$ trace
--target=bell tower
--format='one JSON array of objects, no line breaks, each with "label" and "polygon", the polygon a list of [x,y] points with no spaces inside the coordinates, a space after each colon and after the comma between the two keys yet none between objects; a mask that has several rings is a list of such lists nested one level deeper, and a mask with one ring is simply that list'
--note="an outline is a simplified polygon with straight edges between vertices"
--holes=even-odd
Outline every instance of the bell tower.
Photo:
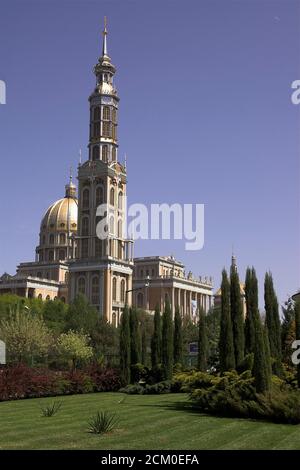
[{"label": "bell tower", "polygon": [[[126,220],[126,185],[127,181],[126,166],[118,162],[117,118],[119,99],[113,82],[116,69],[112,63],[107,50],[107,27],[105,18],[103,34],[102,54],[94,68],[96,79],[95,89],[89,97],[90,111],[89,141],[88,148],[88,160],[78,166],[78,225],[77,244],[78,248],[77,259],[70,263],[70,300],[80,293],[85,295],[89,300],[109,322],[118,325],[125,303],[131,304],[132,275],[133,259],[132,241],[125,238],[124,231]],[[107,238],[98,238],[96,231],[97,225],[102,219],[96,214],[99,206],[106,208],[104,217],[109,214],[107,218]]]}]

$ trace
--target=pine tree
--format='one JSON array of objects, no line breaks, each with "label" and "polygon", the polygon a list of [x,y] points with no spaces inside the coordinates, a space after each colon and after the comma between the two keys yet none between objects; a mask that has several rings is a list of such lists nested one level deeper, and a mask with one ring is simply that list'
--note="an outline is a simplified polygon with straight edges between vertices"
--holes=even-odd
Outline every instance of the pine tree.
[{"label": "pine tree", "polygon": [[219,346],[220,356],[220,368],[222,372],[230,370],[235,368],[235,361],[234,350],[233,337],[231,317],[230,310],[230,287],[228,277],[225,268],[222,273],[221,296],[221,315],[220,338]]},{"label": "pine tree", "polygon": [[128,306],[126,305],[122,314],[120,324],[120,363],[121,381],[123,385],[128,385],[130,382],[130,350],[131,352],[130,343],[130,323]]},{"label": "pine tree", "polygon": [[182,328],[182,321],[179,309],[177,306],[175,310],[174,333],[174,364],[182,364],[183,362],[183,349]]},{"label": "pine tree", "polygon": [[244,358],[245,346],[244,321],[242,303],[240,289],[240,285],[239,276],[235,265],[232,265],[230,275],[230,302],[231,316],[233,335],[235,358],[235,362],[237,367],[242,362]]},{"label": "pine tree", "polygon": [[134,307],[130,309],[130,330],[131,358],[131,364],[133,365],[141,362],[141,338],[140,329],[137,310]]},{"label": "pine tree", "polygon": [[155,369],[161,363],[162,359],[161,354],[162,356],[162,341],[161,320],[161,316],[160,312],[159,307],[160,306],[156,305],[154,317],[154,329],[153,334],[151,340],[151,360],[152,368]]},{"label": "pine tree", "polygon": [[207,330],[205,313],[203,309],[204,308],[200,308],[199,313],[199,325],[198,348],[198,369],[201,371],[206,371],[207,369],[207,359],[208,347]]},{"label": "pine tree", "polygon": [[246,309],[245,330],[245,354],[254,353],[255,343],[255,336],[254,315],[255,315],[254,311],[255,309],[253,305],[252,279],[252,270],[248,267],[246,271],[245,287]]},{"label": "pine tree", "polygon": [[[298,300],[295,304],[294,310],[295,312],[295,324],[296,336],[296,340],[300,340],[300,303]],[[298,388],[300,388],[300,364],[298,364],[297,367],[297,378]]]},{"label": "pine tree", "polygon": [[163,315],[162,336],[162,359],[163,371],[165,380],[171,380],[173,372],[173,326],[172,315],[169,301],[167,300],[165,304],[165,307]]},{"label": "pine tree", "polygon": [[270,272],[265,274],[264,289],[265,310],[266,314],[266,323],[268,330],[270,350],[271,356],[274,360],[273,365],[273,372],[278,375],[282,375],[282,367],[281,362],[282,358],[281,335],[281,328],[279,314],[278,302],[276,294],[274,290],[272,275]]}]

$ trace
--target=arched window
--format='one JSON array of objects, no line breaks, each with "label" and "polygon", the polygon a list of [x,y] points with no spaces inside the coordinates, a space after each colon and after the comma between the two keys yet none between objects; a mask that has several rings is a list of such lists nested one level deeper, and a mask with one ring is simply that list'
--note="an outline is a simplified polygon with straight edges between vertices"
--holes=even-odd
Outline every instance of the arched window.
[{"label": "arched window", "polygon": [[81,257],[83,258],[87,258],[88,256],[88,239],[82,239],[81,242]]},{"label": "arched window", "polygon": [[93,126],[93,137],[97,138],[98,137],[100,136],[100,122],[95,122]]},{"label": "arched window", "polygon": [[54,244],[54,234],[50,234],[49,239],[49,244],[52,245]]},{"label": "arched window", "polygon": [[97,186],[96,191],[96,207],[104,203],[104,194],[103,187],[101,186]]},{"label": "arched window", "polygon": [[115,191],[113,187],[110,190],[110,205],[114,206],[115,204],[115,200],[114,202],[115,196]]},{"label": "arched window", "polygon": [[120,289],[120,298],[121,302],[125,303],[125,280],[123,279],[121,280]]},{"label": "arched window", "polygon": [[118,237],[121,238],[122,238],[122,220],[119,220],[118,223]]},{"label": "arched window", "polygon": [[48,294],[46,297],[46,301],[50,301],[50,296]]},{"label": "arched window", "polygon": [[107,145],[103,145],[102,148],[102,160],[105,162],[107,162],[108,158],[108,147]]},{"label": "arched window", "polygon": [[42,300],[42,294],[39,294],[38,297],[38,299]]},{"label": "arched window", "polygon": [[59,260],[65,260],[66,256],[65,250],[64,249],[60,249],[59,252]]},{"label": "arched window", "polygon": [[117,120],[117,112],[116,108],[113,108],[112,111],[112,120],[115,124]]},{"label": "arched window", "polygon": [[99,121],[101,118],[101,110],[99,106],[98,106],[94,108],[94,121]]},{"label": "arched window", "polygon": [[51,250],[50,249],[48,257],[49,261],[53,261],[54,259],[54,252],[55,251]]},{"label": "arched window", "polygon": [[110,122],[108,121],[104,121],[102,125],[103,131],[103,137],[110,137]]},{"label": "arched window", "polygon": [[42,244],[45,245],[46,241],[46,237],[47,236],[43,235],[42,240]]},{"label": "arched window", "polygon": [[109,221],[110,222],[109,226],[109,230],[110,234],[114,234],[115,230],[114,229],[114,217],[115,216],[111,215]]},{"label": "arched window", "polygon": [[44,254],[42,250],[39,254],[39,260],[41,263],[44,259]]},{"label": "arched window", "polygon": [[143,274],[143,269],[141,269],[140,272],[140,277],[143,277],[144,273]]},{"label": "arched window", "polygon": [[112,161],[116,161],[116,147],[113,147],[112,150]]},{"label": "arched window", "polygon": [[83,294],[85,294],[85,290],[86,286],[85,278],[83,277],[79,277],[78,282],[78,293]]},{"label": "arched window", "polygon": [[112,127],[112,139],[115,140],[117,139],[117,126],[113,124]]},{"label": "arched window", "polygon": [[61,233],[59,237],[59,242],[61,245],[65,245],[66,243],[66,235],[63,233]]},{"label": "arched window", "polygon": [[140,308],[144,307],[143,306],[143,293],[141,292],[139,292],[137,296],[137,306]]},{"label": "arched window", "polygon": [[69,274],[67,271],[65,274],[65,283],[68,284],[69,280]]},{"label": "arched window", "polygon": [[108,106],[104,106],[103,109],[103,120],[110,120],[110,107]]},{"label": "arched window", "polygon": [[96,238],[95,241],[95,255],[97,258],[101,258],[102,256],[102,240],[101,240],[98,238]]},{"label": "arched window", "polygon": [[89,207],[89,189],[87,188],[85,188],[82,193],[82,205],[83,209],[88,209]]},{"label": "arched window", "polygon": [[99,160],[100,155],[100,151],[99,146],[94,146],[92,152],[92,160],[94,161]]},{"label": "arched window", "polygon": [[121,210],[123,209],[123,193],[121,190],[118,195],[118,209]]},{"label": "arched window", "polygon": [[66,299],[65,301],[65,297],[60,297],[61,302],[65,303]]},{"label": "arched window", "polygon": [[117,280],[114,276],[112,283],[112,297],[113,301],[116,301],[117,299]]},{"label": "arched window", "polygon": [[88,236],[89,234],[89,218],[86,216],[82,218],[82,224],[81,235],[84,236]]},{"label": "arched window", "polygon": [[117,324],[116,320],[117,316],[116,318],[116,314],[114,311],[112,314],[112,324],[115,328],[117,326],[116,322]]},{"label": "arched window", "polygon": [[96,305],[99,304],[99,275],[98,277],[97,275],[92,278],[92,304]]}]

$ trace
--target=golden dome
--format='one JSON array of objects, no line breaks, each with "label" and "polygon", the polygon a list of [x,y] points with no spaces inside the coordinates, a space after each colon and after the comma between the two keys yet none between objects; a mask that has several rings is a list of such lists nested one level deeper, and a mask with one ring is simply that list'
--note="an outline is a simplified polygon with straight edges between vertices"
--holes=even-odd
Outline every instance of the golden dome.
[{"label": "golden dome", "polygon": [[48,208],[42,220],[41,225],[41,231],[57,231],[61,232],[71,230],[69,231],[75,232],[77,231],[78,209],[77,202],[77,198],[66,197],[57,201]]}]

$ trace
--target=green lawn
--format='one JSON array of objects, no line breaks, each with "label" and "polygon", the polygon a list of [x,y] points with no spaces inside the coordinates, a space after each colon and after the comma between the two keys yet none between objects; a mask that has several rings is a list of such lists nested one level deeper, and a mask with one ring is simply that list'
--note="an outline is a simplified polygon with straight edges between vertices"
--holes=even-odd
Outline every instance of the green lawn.
[{"label": "green lawn", "polygon": [[[187,396],[183,394],[173,394],[154,396],[138,396],[115,393],[98,393],[57,398],[63,402],[61,410],[52,418],[41,417],[40,405],[54,401],[50,398],[23,400],[0,403],[0,449],[144,449],[148,450],[153,449],[269,449],[300,449],[300,425],[282,425],[250,420],[219,418],[200,414],[184,406],[187,402]],[[112,410],[119,416],[119,423],[115,431],[108,435],[100,436],[88,433],[87,420],[98,410]]]}]

